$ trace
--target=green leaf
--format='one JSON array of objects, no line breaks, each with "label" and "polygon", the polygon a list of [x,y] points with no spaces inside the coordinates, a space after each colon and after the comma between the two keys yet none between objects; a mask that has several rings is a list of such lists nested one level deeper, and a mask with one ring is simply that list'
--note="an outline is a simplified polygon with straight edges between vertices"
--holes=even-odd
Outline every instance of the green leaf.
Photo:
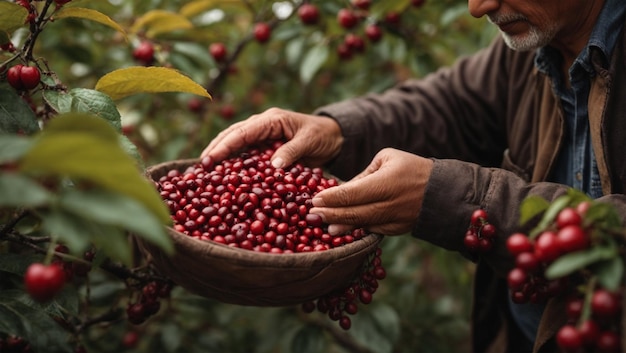
[{"label": "green leaf", "polygon": [[541,220],[537,226],[529,233],[529,238],[533,239],[549,226],[554,220],[557,214],[565,207],[570,203],[571,199],[569,195],[562,195],[551,202],[549,206],[546,210]]},{"label": "green leaf", "polygon": [[10,33],[19,28],[26,25],[25,24],[28,14],[28,10],[24,7],[14,3],[3,1],[5,2],[0,2],[0,31]]},{"label": "green leaf", "polygon": [[41,215],[43,221],[42,227],[55,236],[61,241],[67,244],[68,248],[75,249],[86,250],[88,246],[93,244],[97,249],[101,249],[106,255],[127,265],[131,265],[132,261],[132,257],[131,248],[128,241],[128,235],[117,227],[97,223],[93,221],[68,212],[64,210],[54,209]]},{"label": "green leaf", "polygon": [[306,54],[304,58],[300,67],[300,77],[301,81],[308,84],[326,61],[329,55],[329,47],[326,45],[318,45],[311,48]]},{"label": "green leaf", "polygon": [[593,266],[592,270],[597,276],[600,285],[604,287],[609,290],[614,291],[618,290],[621,286],[623,281],[624,269],[624,263],[621,257],[616,256],[614,257],[598,263]]},{"label": "green leaf", "polygon": [[[21,132],[29,134],[39,131],[39,126],[35,115],[26,102],[17,95],[16,91],[5,84],[0,84],[0,132],[16,133]],[[0,18],[0,24],[2,21]],[[2,13],[1,8],[0,13]]]},{"label": "green leaf", "polygon": [[14,295],[5,291],[0,291],[0,325],[0,330],[12,334],[22,337],[29,343],[35,352],[74,352],[68,343],[68,335],[45,311],[36,309],[17,300]]},{"label": "green leaf", "polygon": [[295,334],[291,343],[291,352],[308,353],[313,353],[322,352],[326,351],[326,347],[325,340],[323,336],[323,331],[319,327],[310,325],[308,326],[304,326],[299,330]]},{"label": "green leaf", "polygon": [[107,74],[100,78],[96,84],[95,89],[106,94],[115,100],[139,93],[150,93],[179,92],[195,94],[204,97],[211,98],[206,89],[178,71],[173,69],[162,67],[130,67],[116,70]]},{"label": "green leaf", "polygon": [[617,256],[617,250],[612,247],[597,246],[588,250],[580,251],[563,255],[553,262],[545,271],[545,277],[548,279],[554,279],[563,277],[582,269],[596,262],[610,259]]},{"label": "green leaf", "polygon": [[89,231],[92,225],[76,216],[57,208],[53,208],[44,212],[39,215],[42,220],[42,228],[46,231],[54,236],[61,242],[65,244],[74,251],[83,252],[90,246],[91,241]]},{"label": "green leaf", "polygon": [[525,198],[522,202],[520,209],[520,224],[522,225],[532,219],[546,210],[549,206],[549,202],[542,197],[538,196],[530,196]]},{"label": "green leaf", "polygon": [[99,116],[109,122],[117,131],[121,131],[121,117],[114,101],[107,95],[95,90],[80,88],[75,88],[66,93],[57,91],[49,90],[44,91],[44,97],[46,101],[53,109],[59,113],[68,113],[73,112],[88,113]]},{"label": "green leaf", "polygon": [[399,338],[401,331],[400,322],[400,318],[397,311],[389,305],[381,304],[372,307],[371,311],[375,321],[375,323],[379,330],[392,344]]},{"label": "green leaf", "polygon": [[28,254],[6,253],[4,254],[0,254],[0,271],[15,274],[13,275],[23,276],[28,266],[34,262],[43,260],[43,255]]},{"label": "green leaf", "polygon": [[102,119],[90,115],[73,113],[58,116],[50,122],[45,130],[38,138],[35,145],[31,148],[21,161],[19,166],[22,171],[27,173],[49,175],[69,178],[73,180],[89,182],[108,190],[122,194],[132,198],[143,204],[147,208],[165,225],[171,222],[168,210],[153,184],[141,173],[134,161],[120,146],[118,135],[111,126]]},{"label": "green leaf", "polygon": [[14,162],[20,158],[29,150],[32,145],[32,140],[26,137],[16,135],[8,134],[0,134],[0,164],[10,162]]},{"label": "green leaf", "polygon": [[55,196],[36,182],[29,178],[16,173],[0,173],[0,195],[3,195],[0,199],[0,206],[19,207],[23,207],[27,208],[41,206],[46,204],[54,200]]},{"label": "green leaf", "polygon": [[98,191],[83,192],[76,190],[69,190],[60,197],[60,203],[62,207],[84,218],[92,220],[97,223],[105,224],[125,229],[134,233],[155,244],[170,253],[173,253],[173,246],[170,238],[162,224],[154,215],[144,208],[141,204],[130,198],[117,194]]},{"label": "green leaf", "polygon": [[128,41],[127,35],[123,28],[108,16],[98,11],[91,9],[75,7],[63,7],[53,15],[55,19],[72,18],[86,19],[97,22],[112,28],[118,31],[123,34],[126,40]]},{"label": "green leaf", "polygon": [[380,330],[379,326],[378,318],[376,318],[370,310],[363,310],[358,312],[358,320],[352,320],[352,326],[350,330],[353,336],[363,347],[367,347],[374,352],[383,353],[389,353],[393,352],[393,346],[389,337],[386,337],[384,332]]},{"label": "green leaf", "polygon": [[162,33],[168,33],[176,30],[189,29],[193,28],[193,24],[184,16],[179,14],[163,10],[156,9],[149,11],[138,18],[133,25],[131,29],[132,33],[136,33],[142,29],[145,29],[146,35],[149,38],[153,38]]},{"label": "green leaf", "polygon": [[200,14],[205,11],[209,10],[218,6],[223,6],[225,3],[245,5],[242,0],[196,0],[185,4],[181,7],[179,11],[180,15],[190,18]]}]

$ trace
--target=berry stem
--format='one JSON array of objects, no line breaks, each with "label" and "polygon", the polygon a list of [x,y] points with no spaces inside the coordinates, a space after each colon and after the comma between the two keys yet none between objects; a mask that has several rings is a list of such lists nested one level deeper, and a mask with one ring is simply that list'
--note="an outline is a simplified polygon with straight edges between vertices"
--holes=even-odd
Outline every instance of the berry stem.
[{"label": "berry stem", "polygon": [[597,280],[597,276],[593,275],[586,284],[585,292],[584,301],[581,314],[578,323],[579,325],[587,320],[591,318],[591,300],[596,286]]}]

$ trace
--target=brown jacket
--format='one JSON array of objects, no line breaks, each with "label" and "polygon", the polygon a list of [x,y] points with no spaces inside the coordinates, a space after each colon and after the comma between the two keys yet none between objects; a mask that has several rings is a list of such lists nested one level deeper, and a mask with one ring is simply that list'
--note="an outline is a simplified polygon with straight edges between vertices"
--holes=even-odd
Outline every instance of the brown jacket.
[{"label": "brown jacket", "polygon": [[[391,147],[433,158],[435,163],[426,191],[422,211],[413,230],[414,236],[471,258],[464,250],[463,239],[472,211],[480,207],[486,209],[490,220],[499,231],[499,238],[494,251],[478,260],[474,294],[473,323],[473,351],[478,352],[517,352],[521,335],[510,319],[506,303],[507,289],[504,277],[514,261],[506,252],[504,238],[516,231],[525,231],[519,227],[519,205],[528,195],[539,195],[551,201],[566,191],[563,186],[546,182],[563,139],[564,123],[562,107],[553,93],[548,78],[536,70],[533,63],[535,53],[511,51],[500,38],[490,46],[474,55],[460,59],[453,67],[441,69],[420,80],[409,80],[381,94],[373,94],[323,107],[315,112],[337,119],[346,138],[341,154],[330,167],[332,173],[346,180],[363,170],[380,148]],[[592,141],[601,177],[604,195],[601,200],[613,203],[626,218],[626,155],[624,150],[626,139],[626,38],[621,34],[609,64],[604,62],[597,53],[592,55],[597,74],[593,80],[589,102],[589,114]],[[541,322],[534,351],[543,352],[555,351],[554,334],[565,323],[563,301],[557,297],[549,302]]]}]

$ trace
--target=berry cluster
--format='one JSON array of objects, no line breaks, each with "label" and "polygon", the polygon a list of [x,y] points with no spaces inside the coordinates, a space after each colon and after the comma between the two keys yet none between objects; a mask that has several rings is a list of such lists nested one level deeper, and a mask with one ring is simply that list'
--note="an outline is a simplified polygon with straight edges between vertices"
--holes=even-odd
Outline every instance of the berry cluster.
[{"label": "berry cluster", "polygon": [[574,206],[567,206],[556,212],[554,218],[542,228],[534,232],[532,238],[523,233],[514,233],[507,239],[506,248],[515,258],[515,266],[509,273],[507,279],[513,302],[517,303],[542,302],[554,296],[564,294],[566,289],[574,290],[569,291],[565,314],[568,320],[567,324],[560,328],[556,336],[556,343],[563,352],[621,352],[620,326],[622,297],[621,290],[609,291],[596,281],[593,273],[584,267],[567,275],[555,278],[546,276],[552,264],[570,254],[581,254],[606,240],[602,238],[603,234],[592,221],[585,222],[585,217],[591,206],[590,201],[583,201]]},{"label": "berry cluster", "polygon": [[130,323],[138,325],[146,321],[150,317],[158,312],[161,307],[160,299],[169,298],[172,287],[171,283],[152,281],[142,287],[142,290],[137,301],[133,303],[129,303],[126,309],[127,318]]},{"label": "berry cluster", "polygon": [[496,234],[496,230],[494,226],[488,222],[487,218],[488,214],[484,209],[479,209],[474,211],[471,217],[470,224],[464,238],[464,244],[469,251],[473,253],[485,253],[492,249]]},{"label": "berry cluster", "polygon": [[621,317],[621,294],[605,290],[597,287],[592,293],[590,301],[590,311],[587,316],[583,316],[584,298],[576,295],[567,302],[566,311],[568,322],[557,333],[556,340],[560,349],[565,352],[620,352],[621,342],[619,327],[619,321]]},{"label": "berry cluster", "polygon": [[272,253],[286,253],[320,251],[350,243],[365,236],[364,229],[358,228],[347,234],[331,236],[319,215],[309,213],[314,195],[324,189],[338,185],[337,179],[325,177],[321,168],[310,168],[298,163],[285,169],[272,167],[269,159],[282,142],[276,142],[271,147],[254,148],[216,164],[208,157],[189,167],[183,173],[173,168],[156,182],[156,187],[169,207],[175,230],[200,240],[208,240],[244,249]]},{"label": "berry cluster", "polygon": [[378,281],[386,278],[386,273],[381,260],[382,249],[379,246],[366,260],[362,269],[356,277],[344,288],[332,292],[315,300],[304,302],[301,307],[303,311],[310,314],[316,310],[327,315],[332,321],[338,321],[340,327],[348,331],[351,327],[351,320],[348,314],[353,315],[357,313],[359,303],[366,304],[371,303],[373,296],[379,285]]},{"label": "berry cluster", "polygon": [[557,294],[563,290],[568,278],[563,278],[547,280],[544,275],[545,269],[562,255],[590,248],[590,232],[582,227],[582,218],[585,211],[588,207],[588,203],[581,203],[577,208],[567,207],[561,210],[557,215],[553,226],[545,229],[533,239],[522,233],[514,233],[507,240],[507,249],[515,258],[515,266],[508,274],[508,285],[511,290],[513,301],[519,303],[530,302],[539,302]]},{"label": "berry cluster", "polygon": [[10,85],[17,90],[29,90],[35,88],[39,84],[41,77],[40,71],[37,67],[33,66],[26,66],[21,64],[17,64],[8,69],[7,74],[7,80]]}]

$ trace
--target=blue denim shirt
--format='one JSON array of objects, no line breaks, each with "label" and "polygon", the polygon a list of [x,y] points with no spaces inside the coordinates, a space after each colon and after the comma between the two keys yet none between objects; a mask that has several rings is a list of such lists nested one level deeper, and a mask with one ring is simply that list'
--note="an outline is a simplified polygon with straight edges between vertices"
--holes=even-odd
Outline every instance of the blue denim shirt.
[{"label": "blue denim shirt", "polygon": [[[551,78],[554,93],[559,97],[564,111],[565,125],[565,136],[563,148],[559,153],[554,170],[548,181],[564,184],[583,191],[593,198],[602,196],[601,184],[590,136],[588,114],[588,99],[591,80],[595,74],[590,57],[592,48],[597,48],[604,57],[607,63],[610,62],[611,53],[624,24],[624,15],[626,11],[626,2],[622,0],[607,0],[586,46],[569,69],[570,88],[566,87],[560,68],[562,62],[562,58],[558,51],[550,47],[538,49],[535,60],[536,68]],[[515,304],[511,302],[510,307],[513,315],[519,326],[530,341],[534,342],[537,330],[544,306],[540,304]]]}]

